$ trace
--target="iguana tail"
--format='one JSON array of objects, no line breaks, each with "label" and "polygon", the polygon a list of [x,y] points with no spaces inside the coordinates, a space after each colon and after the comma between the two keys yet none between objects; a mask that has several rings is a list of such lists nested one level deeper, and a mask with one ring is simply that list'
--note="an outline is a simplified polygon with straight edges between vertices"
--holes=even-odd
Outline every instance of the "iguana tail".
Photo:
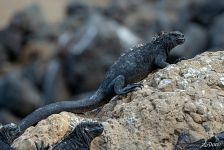
[{"label": "iguana tail", "polygon": [[105,98],[102,93],[102,92],[96,91],[91,97],[79,100],[73,101],[66,101],[58,102],[46,105],[36,110],[24,118],[18,125],[18,127],[22,134],[28,127],[29,127],[40,121],[53,114],[59,113],[63,111],[67,111],[75,113],[81,113],[89,111],[97,108],[107,103],[110,99],[105,100]]}]

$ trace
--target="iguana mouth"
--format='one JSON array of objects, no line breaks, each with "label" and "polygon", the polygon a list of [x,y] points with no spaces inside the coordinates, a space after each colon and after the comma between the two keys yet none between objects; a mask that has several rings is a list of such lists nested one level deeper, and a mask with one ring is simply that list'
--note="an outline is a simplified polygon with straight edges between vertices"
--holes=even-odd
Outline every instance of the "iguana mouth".
[{"label": "iguana mouth", "polygon": [[183,37],[181,37],[177,39],[178,44],[181,44],[185,42],[185,38]]}]

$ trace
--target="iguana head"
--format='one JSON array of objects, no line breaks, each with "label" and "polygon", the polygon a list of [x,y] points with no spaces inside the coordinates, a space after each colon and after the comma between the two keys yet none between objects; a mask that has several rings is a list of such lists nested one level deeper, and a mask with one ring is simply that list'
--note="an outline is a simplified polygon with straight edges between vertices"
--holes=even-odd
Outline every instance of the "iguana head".
[{"label": "iguana head", "polygon": [[10,145],[13,141],[14,139],[18,137],[20,133],[19,129],[16,124],[12,123],[11,124],[7,124],[3,126],[1,124],[0,127],[0,141],[4,142],[5,143]]},{"label": "iguana head", "polygon": [[179,136],[177,142],[175,146],[175,150],[183,150],[184,148],[185,146],[186,148],[186,145],[191,143],[190,134],[187,132],[182,132]]},{"label": "iguana head", "polygon": [[103,125],[102,124],[98,122],[94,122],[86,121],[87,122],[82,122],[76,126],[75,131],[76,129],[76,134],[79,135],[79,138],[82,138],[83,143],[90,144],[93,139],[98,136],[101,135],[104,129]]},{"label": "iguana head", "polygon": [[164,48],[165,48],[170,51],[170,50],[178,45],[183,44],[185,40],[184,34],[178,31],[173,31],[169,32],[162,32],[156,37],[156,41],[162,44]]}]

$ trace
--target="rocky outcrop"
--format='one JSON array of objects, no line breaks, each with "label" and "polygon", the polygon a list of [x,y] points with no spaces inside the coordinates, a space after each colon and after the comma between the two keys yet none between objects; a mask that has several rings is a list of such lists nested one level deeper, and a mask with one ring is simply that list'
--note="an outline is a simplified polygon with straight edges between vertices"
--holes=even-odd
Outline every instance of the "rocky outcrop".
[{"label": "rocky outcrop", "polygon": [[[129,149],[133,150],[136,149],[172,149],[180,132],[184,131],[188,131],[197,139],[209,137],[216,133],[224,130],[224,80],[224,52],[206,52],[192,59],[183,61],[152,73],[143,81],[144,88],[128,94],[127,96],[117,98],[105,106],[98,112],[93,112],[86,114],[86,116],[95,118],[103,122],[105,129],[103,134],[92,142],[91,149],[97,150],[102,149],[118,149],[122,150]],[[42,127],[50,128],[50,130],[46,130],[39,125],[42,121],[35,127],[29,128],[24,134],[13,143],[14,147],[20,146],[25,143],[23,139],[30,139],[38,141],[40,137],[40,131],[51,136],[43,140],[45,145],[54,143],[63,137],[67,132],[72,119],[67,119],[64,116],[56,115],[60,121],[56,121],[50,116],[47,120],[54,120],[48,121],[47,125],[42,124]],[[74,114],[70,113],[61,113],[67,115],[67,118],[76,118]],[[67,126],[59,130],[57,126]],[[63,134],[61,133],[63,129]]]},{"label": "rocky outcrop", "polygon": [[28,128],[24,134],[15,140],[12,146],[18,150],[35,150],[35,144],[43,142],[45,147],[53,145],[62,140],[78,123],[82,121],[87,120],[89,121],[90,119],[83,118],[75,115],[75,114],[67,112],[62,112],[62,113],[49,116],[47,119],[41,121],[34,127],[32,127]]}]

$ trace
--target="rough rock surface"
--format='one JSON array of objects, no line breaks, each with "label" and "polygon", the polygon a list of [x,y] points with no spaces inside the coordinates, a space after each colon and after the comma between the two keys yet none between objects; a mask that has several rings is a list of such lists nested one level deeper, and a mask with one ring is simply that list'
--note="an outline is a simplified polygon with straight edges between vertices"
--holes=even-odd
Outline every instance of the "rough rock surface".
[{"label": "rough rock surface", "polygon": [[[91,149],[97,150],[110,149],[117,149],[122,150],[129,149],[133,150],[138,149],[158,149],[156,150],[172,149],[176,141],[178,136],[181,131],[188,131],[197,139],[209,137],[216,133],[224,130],[224,72],[224,52],[206,52],[192,59],[182,61],[175,65],[171,65],[168,67],[150,74],[143,82],[144,88],[129,94],[124,97],[118,97],[116,101],[112,101],[104,107],[97,113],[88,113],[87,116],[93,116],[104,122],[105,129],[103,134],[92,142]],[[27,130],[25,134],[14,142],[14,147],[22,145],[24,137],[30,137],[30,131],[35,136],[34,140],[41,138],[40,133],[53,135],[43,140],[46,142],[52,143],[59,139],[61,139],[68,129],[71,119],[66,119],[66,117],[58,116],[59,121],[52,125],[45,129],[40,128],[41,121],[37,127],[32,127]],[[58,126],[67,126],[62,129],[58,130]],[[67,113],[71,117],[68,117],[73,119],[74,115],[70,113]]]},{"label": "rough rock surface", "polygon": [[64,136],[68,134],[77,124],[83,120],[90,120],[75,115],[75,114],[67,112],[62,112],[62,113],[49,116],[48,118],[39,122],[35,127],[31,127],[27,129],[25,133],[14,141],[12,145],[12,146],[18,150],[35,150],[35,142],[38,143],[44,142],[44,146],[53,145],[62,140]]}]

